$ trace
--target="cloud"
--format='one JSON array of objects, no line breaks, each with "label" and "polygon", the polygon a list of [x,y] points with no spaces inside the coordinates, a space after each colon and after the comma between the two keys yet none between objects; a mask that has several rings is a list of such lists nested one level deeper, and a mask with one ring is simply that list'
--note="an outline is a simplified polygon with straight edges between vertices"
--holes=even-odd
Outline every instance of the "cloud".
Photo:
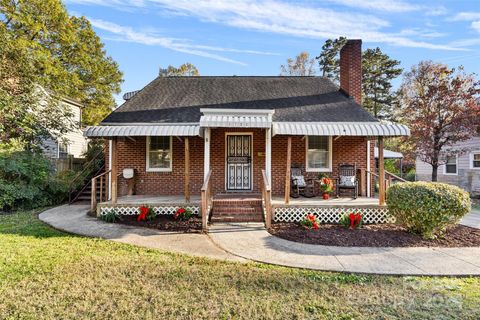
[{"label": "cloud", "polygon": [[244,50],[211,46],[192,44],[190,40],[165,37],[162,37],[154,34],[150,31],[145,31],[141,32],[133,30],[131,27],[123,26],[110,22],[99,19],[89,18],[89,20],[94,27],[111,33],[117,36],[111,40],[130,42],[153,46],[158,46],[170,49],[175,51],[213,59],[234,64],[247,65],[243,62],[227,58],[220,55],[209,52],[207,51],[242,53],[268,55],[275,55],[275,53],[266,52],[251,50]]},{"label": "cloud", "polygon": [[471,23],[471,28],[472,28],[478,32],[480,33],[480,20],[476,21],[475,21]]},{"label": "cloud", "polygon": [[455,21],[465,21],[480,20],[480,12],[460,12],[450,19],[448,20]]},{"label": "cloud", "polygon": [[421,6],[411,4],[407,2],[396,0],[368,0],[364,1],[354,0],[329,0],[330,1],[342,5],[357,8],[389,12],[393,12],[398,13],[416,11],[421,9]]},{"label": "cloud", "polygon": [[[305,37],[322,39],[343,36],[350,38],[360,38],[367,42],[380,42],[398,46],[448,50],[463,50],[452,46],[431,43],[423,41],[417,41],[397,34],[382,32],[383,28],[391,26],[388,21],[366,14],[340,12],[324,8],[316,8],[303,5],[296,5],[276,0],[265,0],[261,1],[241,0],[234,1],[222,0],[199,0],[195,1],[183,0],[150,0],[165,9],[185,15],[195,17],[203,21],[222,24],[234,27],[251,30],[289,35],[299,37]],[[350,0],[338,0],[341,1],[350,2]]]},{"label": "cloud", "polygon": [[[225,25],[237,28],[255,31],[316,39],[335,38],[341,36],[345,36],[349,38],[360,38],[369,43],[384,43],[396,46],[440,50],[466,50],[445,44],[438,44],[425,41],[414,40],[413,37],[392,32],[385,32],[384,28],[391,28],[389,21],[370,14],[364,14],[356,12],[343,12],[326,8],[313,7],[306,4],[293,3],[280,0],[194,0],[145,0],[141,1],[125,0],[100,0],[99,4],[111,6],[115,8],[121,7],[120,1],[127,6],[136,5],[140,7],[149,5],[149,12],[156,9],[160,12],[193,17],[205,22]],[[417,6],[400,0],[389,1],[385,0],[361,1],[347,0],[330,0],[342,4],[370,9],[372,3],[377,5],[377,9],[398,12],[418,10]],[[95,2],[92,0],[68,0],[76,3]],[[392,8],[388,9],[387,3],[391,3]],[[437,34],[431,34],[430,38],[437,36]]]}]

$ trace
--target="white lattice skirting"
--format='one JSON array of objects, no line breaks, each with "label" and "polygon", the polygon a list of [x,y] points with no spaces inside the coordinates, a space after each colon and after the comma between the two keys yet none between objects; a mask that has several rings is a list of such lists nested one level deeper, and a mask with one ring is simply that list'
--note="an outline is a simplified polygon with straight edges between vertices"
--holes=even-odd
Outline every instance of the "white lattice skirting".
[{"label": "white lattice skirting", "polygon": [[[114,209],[118,211],[116,212],[121,215],[136,215],[140,214],[140,206],[124,205],[117,205],[113,206],[105,206],[99,207],[99,215],[103,215],[109,212]],[[151,206],[157,215],[171,215],[175,214],[178,209],[182,207],[191,210],[193,214],[198,215],[200,211],[200,207],[196,206],[168,205],[164,205],[160,206]]]},{"label": "white lattice skirting", "polygon": [[317,216],[321,223],[338,223],[343,215],[353,213],[360,213],[363,218],[363,223],[367,224],[380,223],[392,223],[396,220],[388,213],[388,208],[384,206],[368,207],[291,207],[274,207],[274,216],[273,218],[274,222],[299,222],[308,214],[313,214]]}]

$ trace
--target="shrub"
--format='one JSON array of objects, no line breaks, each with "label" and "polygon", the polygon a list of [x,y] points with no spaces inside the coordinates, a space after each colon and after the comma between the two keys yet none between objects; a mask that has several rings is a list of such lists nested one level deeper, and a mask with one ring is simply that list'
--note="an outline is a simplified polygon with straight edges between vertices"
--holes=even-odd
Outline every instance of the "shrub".
[{"label": "shrub", "polygon": [[307,214],[305,218],[304,219],[300,221],[300,225],[301,225],[306,228],[311,229],[318,230],[319,228],[320,222],[318,218],[315,215],[311,214]]},{"label": "shrub", "polygon": [[409,182],[396,184],[389,188],[387,192],[387,202],[390,213],[396,218],[398,223],[404,225],[409,232],[420,234],[424,239],[432,239],[443,234],[448,226],[456,223],[471,210],[471,202],[468,193],[455,186],[441,183],[421,182]]},{"label": "shrub", "polygon": [[192,215],[192,211],[188,209],[181,207],[176,211],[176,212],[174,215],[174,219],[177,220],[181,220],[183,221],[188,220],[190,219]]},{"label": "shrub", "polygon": [[137,221],[152,220],[156,217],[156,214],[152,207],[145,206],[141,206],[139,209],[140,212],[137,218]]},{"label": "shrub", "polygon": [[363,218],[361,214],[359,213],[356,214],[352,212],[353,213],[347,214],[347,213],[343,215],[340,219],[339,223],[346,228],[352,229],[352,230],[356,229],[360,229],[363,224]]},{"label": "shrub", "polygon": [[65,200],[68,193],[68,178],[56,174],[49,160],[40,154],[29,152],[0,153],[0,210],[27,209],[57,204]]},{"label": "shrub", "polygon": [[114,223],[119,220],[121,221],[122,220],[121,217],[116,208],[112,208],[105,213],[101,215],[100,214],[100,219],[106,222],[110,223]]}]

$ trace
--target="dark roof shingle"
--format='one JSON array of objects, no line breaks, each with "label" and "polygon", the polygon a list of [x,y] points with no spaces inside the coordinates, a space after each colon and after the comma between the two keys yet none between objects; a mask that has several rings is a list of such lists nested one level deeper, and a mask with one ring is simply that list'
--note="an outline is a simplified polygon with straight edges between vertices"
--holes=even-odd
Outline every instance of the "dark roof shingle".
[{"label": "dark roof shingle", "polygon": [[369,122],[377,120],[351,98],[346,95],[334,84],[328,79],[321,77],[240,77],[236,76],[228,77],[221,76],[217,77],[159,77],[154,80],[109,115],[103,122],[104,124],[113,123],[174,123],[183,122],[198,123],[201,117],[200,108],[271,109],[276,110],[272,121],[296,122],[300,121],[357,122]]}]

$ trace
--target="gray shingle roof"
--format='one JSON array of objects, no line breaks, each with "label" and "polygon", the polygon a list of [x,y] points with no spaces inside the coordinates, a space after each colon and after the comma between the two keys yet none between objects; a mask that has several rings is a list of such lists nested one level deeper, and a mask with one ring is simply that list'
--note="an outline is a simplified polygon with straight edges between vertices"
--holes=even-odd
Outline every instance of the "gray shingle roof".
[{"label": "gray shingle roof", "polygon": [[276,110],[272,120],[278,122],[318,121],[337,122],[371,122],[377,120],[329,80],[322,77],[278,77],[235,76],[231,77],[217,76],[219,77],[158,77],[141,90],[104,119],[103,123],[176,123],[181,122],[198,123],[201,117],[200,108],[270,109]]}]

